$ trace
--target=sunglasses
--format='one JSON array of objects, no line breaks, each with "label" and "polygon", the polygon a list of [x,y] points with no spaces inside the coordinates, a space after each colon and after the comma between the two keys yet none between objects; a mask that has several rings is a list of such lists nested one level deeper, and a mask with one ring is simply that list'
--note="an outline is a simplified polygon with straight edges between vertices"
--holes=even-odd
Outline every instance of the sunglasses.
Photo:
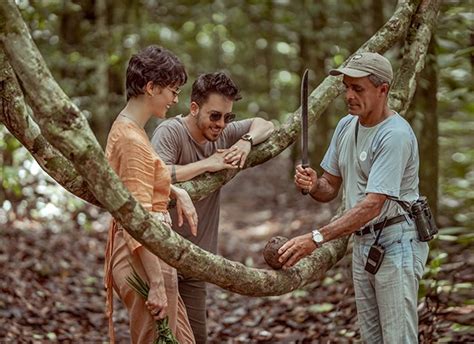
[{"label": "sunglasses", "polygon": [[228,113],[224,115],[222,113],[218,112],[211,112],[209,115],[209,117],[210,121],[215,122],[220,121],[223,115],[224,117],[224,122],[227,124],[235,120],[236,115],[233,113]]}]

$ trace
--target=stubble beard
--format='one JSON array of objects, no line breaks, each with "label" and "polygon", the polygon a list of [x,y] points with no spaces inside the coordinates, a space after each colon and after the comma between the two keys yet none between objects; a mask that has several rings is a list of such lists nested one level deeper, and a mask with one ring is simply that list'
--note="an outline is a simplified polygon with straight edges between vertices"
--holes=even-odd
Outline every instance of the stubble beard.
[{"label": "stubble beard", "polygon": [[201,113],[198,113],[197,117],[196,115],[196,125],[198,129],[199,129],[201,133],[207,141],[213,142],[217,141],[220,136],[220,134],[217,136],[215,136],[211,134],[209,134],[209,131],[211,131],[210,126],[205,124],[204,121],[201,120]]}]

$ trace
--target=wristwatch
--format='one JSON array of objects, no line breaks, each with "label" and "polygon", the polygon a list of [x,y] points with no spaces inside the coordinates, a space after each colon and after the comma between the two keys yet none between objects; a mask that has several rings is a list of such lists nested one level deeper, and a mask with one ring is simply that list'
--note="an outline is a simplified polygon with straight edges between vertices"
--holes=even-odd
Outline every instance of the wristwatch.
[{"label": "wristwatch", "polygon": [[314,229],[312,232],[312,239],[318,248],[321,247],[324,241],[323,235],[322,234],[318,229]]},{"label": "wristwatch", "polygon": [[248,134],[244,134],[241,138],[242,140],[247,141],[251,143],[251,146],[253,146],[253,139],[251,135],[247,133]]}]

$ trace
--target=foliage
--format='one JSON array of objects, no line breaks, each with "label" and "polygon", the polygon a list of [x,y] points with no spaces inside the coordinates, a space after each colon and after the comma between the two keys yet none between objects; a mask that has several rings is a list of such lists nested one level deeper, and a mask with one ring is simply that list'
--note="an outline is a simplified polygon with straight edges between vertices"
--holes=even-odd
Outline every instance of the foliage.
[{"label": "foliage", "polygon": [[43,171],[36,161],[32,159],[28,151],[0,124],[0,224],[4,224],[10,221],[19,220],[26,218],[36,221],[51,221],[52,230],[57,231],[68,229],[74,226],[71,220],[87,229],[91,226],[91,219],[97,217],[98,211],[94,207],[88,206],[81,200],[68,193]]},{"label": "foliage", "polygon": [[472,39],[474,32],[471,24],[474,17],[471,6],[460,1],[444,2],[437,32],[437,60],[439,71],[438,111],[440,118],[440,182],[441,188],[440,192],[441,220],[443,225],[457,224],[463,226],[474,228],[474,148],[472,136],[474,129],[474,78],[473,74],[474,50]]}]

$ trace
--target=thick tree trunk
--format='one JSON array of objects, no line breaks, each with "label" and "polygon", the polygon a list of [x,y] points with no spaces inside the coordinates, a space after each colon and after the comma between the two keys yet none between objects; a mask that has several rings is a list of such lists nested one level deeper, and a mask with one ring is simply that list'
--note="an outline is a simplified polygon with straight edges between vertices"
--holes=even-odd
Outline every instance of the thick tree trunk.
[{"label": "thick tree trunk", "polygon": [[[79,176],[83,177],[94,196],[124,227],[132,236],[165,261],[187,275],[203,279],[235,292],[253,296],[276,295],[288,292],[322,277],[345,253],[347,238],[328,243],[288,271],[273,271],[252,269],[209,253],[190,243],[177,234],[153,219],[129,193],[107,163],[103,150],[99,146],[84,117],[62,91],[52,77],[36,47],[14,3],[10,0],[0,2],[0,38],[9,61],[19,78],[43,135],[67,160],[71,161]],[[387,24],[360,49],[383,52],[404,36],[419,1],[403,1]],[[294,141],[300,129],[300,112],[296,111],[290,119],[265,142],[252,151],[248,160],[247,167],[261,163],[277,155]],[[341,91],[340,78],[329,77],[309,96],[310,120],[313,124],[327,106]],[[234,172],[224,171],[213,176],[208,174],[184,185],[197,198],[217,189],[234,176]]]},{"label": "thick tree trunk", "polygon": [[423,0],[419,6],[417,11],[410,25],[403,50],[403,56],[402,63],[396,76],[390,94],[390,107],[405,115],[410,105],[416,89],[416,81],[425,64],[425,59],[437,18],[439,9],[439,0]]},{"label": "thick tree trunk", "polygon": [[109,89],[108,74],[109,63],[108,62],[108,35],[106,5],[106,0],[96,0],[94,10],[95,10],[96,20],[95,24],[96,28],[96,40],[97,58],[96,65],[95,102],[97,106],[94,111],[94,115],[91,119],[91,125],[99,142],[105,146],[108,133],[107,126],[103,126],[103,120],[109,117],[108,114],[109,109],[108,102]]},{"label": "thick tree trunk", "polygon": [[370,6],[371,16],[371,26],[373,31],[375,31],[379,29],[384,23],[384,3],[383,1],[375,0],[371,0]]},{"label": "thick tree trunk", "polygon": [[418,136],[420,145],[420,193],[428,197],[430,206],[436,217],[438,213],[438,195],[439,165],[438,161],[439,151],[438,136],[439,138],[437,105],[438,77],[434,45],[434,41],[431,41],[428,53],[426,66],[421,77],[428,82],[424,85],[419,85],[417,93],[415,94],[417,107],[413,110],[423,114],[422,129]]},{"label": "thick tree trunk", "polygon": [[[428,197],[432,209],[437,215],[438,193],[438,122],[436,93],[437,95],[437,74],[434,56],[434,44],[431,40],[437,19],[439,8],[439,1],[423,0],[420,5],[410,27],[404,47],[402,63],[391,93],[391,105],[399,110],[401,114],[406,114],[407,118],[411,123],[418,138],[420,154],[420,193]],[[408,111],[409,106],[416,91],[417,107]],[[427,81],[417,86],[417,76],[422,73],[421,78]],[[427,66],[425,69],[425,61],[427,61]]]}]

